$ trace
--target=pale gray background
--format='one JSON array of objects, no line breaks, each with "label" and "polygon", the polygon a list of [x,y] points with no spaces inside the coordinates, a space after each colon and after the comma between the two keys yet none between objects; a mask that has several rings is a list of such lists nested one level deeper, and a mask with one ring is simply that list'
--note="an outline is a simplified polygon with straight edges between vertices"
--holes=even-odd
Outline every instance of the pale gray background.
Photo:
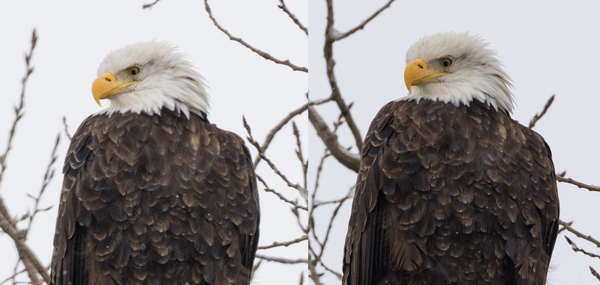
[{"label": "pale gray background", "polygon": [[[547,114],[534,129],[544,137],[552,149],[557,172],[567,171],[567,176],[583,182],[599,185],[600,156],[598,142],[600,135],[598,106],[600,102],[600,16],[600,1],[396,1],[391,7],[355,35],[334,44],[335,68],[340,89],[347,103],[354,102],[352,112],[363,137],[373,117],[385,103],[407,95],[403,77],[406,51],[411,44],[423,36],[445,31],[469,32],[481,35],[499,55],[514,83],[514,93],[517,103],[513,118],[526,125],[536,112],[540,112],[550,95],[557,94],[554,103]],[[574,228],[600,239],[597,217],[600,212],[600,193],[592,193],[561,182],[559,186],[561,206],[561,218],[566,221],[575,221]],[[309,19],[311,26],[309,49],[311,100],[327,98],[331,92],[325,72],[323,56],[324,30],[326,22],[326,6],[323,0],[310,0]],[[596,284],[600,283],[589,273],[588,265],[600,270],[600,261],[572,251],[561,234],[557,240],[548,280],[550,284]],[[387,2],[383,0],[334,0],[336,30],[344,32],[356,26]],[[342,197],[355,180],[357,175],[331,159],[327,164],[320,190],[320,201]],[[325,257],[325,263],[340,272],[343,247],[350,207],[347,202],[336,221],[331,239],[339,242],[330,244]],[[324,146],[311,128],[310,147],[313,174]],[[317,109],[331,123],[340,114],[334,103]],[[346,127],[339,138],[347,146],[352,146],[354,141]],[[324,233],[327,215],[317,216],[317,232]],[[579,239],[574,239],[578,246],[597,253],[595,246]],[[324,278],[325,284],[340,284],[336,278],[329,274]]]},{"label": "pale gray background", "polygon": [[[109,51],[138,41],[165,40],[179,47],[207,80],[212,106],[209,119],[223,129],[234,131],[245,138],[246,133],[242,125],[242,115],[246,116],[256,139],[261,143],[269,129],[289,112],[306,102],[307,75],[267,61],[227,38],[209,20],[202,1],[163,0],[151,9],[142,10],[142,5],[154,1],[67,1],[4,1],[0,6],[0,80],[2,87],[0,94],[0,152],[4,152],[10,126],[14,118],[13,107],[18,101],[21,89],[20,81],[25,72],[23,54],[29,47],[31,31],[36,26],[39,37],[38,45],[33,56],[34,72],[30,78],[25,101],[25,116],[19,125],[0,191],[13,215],[23,215],[34,204],[25,194],[38,195],[56,135],[63,130],[62,117],[67,116],[70,134],[74,133],[81,121],[89,115],[101,110],[92,98],[91,88],[99,64]],[[307,38],[278,7],[279,0],[247,1],[219,0],[211,3],[213,13],[223,26],[233,34],[281,59],[289,59],[296,64],[307,66]],[[56,205],[51,211],[39,215],[34,222],[28,243],[45,265],[50,263],[57,207],[62,180],[62,165],[69,143],[64,135],[59,146],[56,177],[41,200],[42,207]],[[275,241],[289,241],[302,235],[288,207],[273,195],[263,191],[260,186],[262,214],[260,244],[267,245]],[[267,153],[293,181],[302,182],[299,162],[293,159],[295,146],[290,125],[276,137]],[[274,284],[297,283],[301,270],[306,272],[305,265],[283,266],[264,261],[254,278],[254,284]],[[0,234],[0,281],[11,275],[17,257],[13,242],[6,235]],[[291,199],[299,197],[296,191],[286,187],[273,175],[264,162],[257,171],[275,188]],[[306,258],[306,242],[299,245],[274,250],[258,251],[262,254],[291,258]],[[306,1],[288,0],[287,5],[303,22],[307,22],[308,13]],[[308,148],[306,115],[295,120],[303,135],[304,153]],[[106,107],[110,102],[102,101]]]}]

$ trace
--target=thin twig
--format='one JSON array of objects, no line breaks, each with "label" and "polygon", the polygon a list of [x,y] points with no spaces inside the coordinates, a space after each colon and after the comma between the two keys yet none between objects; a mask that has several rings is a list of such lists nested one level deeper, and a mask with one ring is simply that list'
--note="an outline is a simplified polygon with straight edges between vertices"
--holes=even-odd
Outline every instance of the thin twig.
[{"label": "thin twig", "polygon": [[283,10],[298,27],[308,36],[308,29],[304,26],[302,24],[295,16],[294,14],[290,12],[286,5],[285,6],[284,0],[280,0],[280,5],[278,5],[279,8]]},{"label": "thin twig", "polygon": [[63,122],[65,134],[68,138],[70,141],[72,138],[72,137],[69,132],[68,130],[67,119],[66,121],[66,116],[63,116]]},{"label": "thin twig", "polygon": [[312,195],[312,199],[311,200],[313,204],[313,207],[315,207],[314,204],[315,199],[319,186],[321,175],[321,174],[323,170],[324,163],[327,158],[331,156],[330,152],[326,147],[323,155],[320,160],[319,164],[317,168],[317,171],[315,179],[315,184]]},{"label": "thin twig", "polygon": [[[328,241],[334,220],[338,213],[344,202],[348,200],[348,197],[344,197],[344,199],[341,199],[339,203],[336,208],[335,208],[328,224],[328,226],[324,239],[322,243],[320,243],[321,249],[320,253],[319,254],[316,259],[317,260],[321,263],[322,263],[321,259]],[[315,241],[319,242],[317,237],[318,236],[314,235]]]},{"label": "thin twig", "polygon": [[149,4],[145,4],[141,7],[144,9],[150,8],[157,4],[160,0],[156,0],[152,3]]},{"label": "thin twig", "polygon": [[[318,273],[316,270],[317,261],[313,260],[310,260],[310,258],[314,255],[309,254],[309,263],[308,261],[309,276],[313,281],[315,284],[316,285],[322,285],[324,284],[320,282],[320,278],[323,274],[322,273]],[[309,251],[310,249],[310,242],[309,244]]]},{"label": "thin twig", "polygon": [[[41,264],[37,258],[25,243],[22,235],[17,229],[15,223],[12,219],[1,196],[0,197],[0,227],[14,242],[20,258],[26,270],[32,284],[41,284],[37,274],[40,274],[45,282],[49,284],[50,280],[46,270]],[[12,142],[18,122],[23,117],[24,99],[27,82],[34,69],[31,65],[31,59],[38,40],[35,28],[31,36],[31,47],[29,51],[25,56],[26,68],[26,74],[22,80],[22,90],[19,105],[15,107],[15,120],[12,125],[6,150],[0,158],[0,184],[2,181],[2,177],[6,169],[6,158],[12,146]]]},{"label": "thin twig", "polygon": [[552,104],[555,97],[555,95],[552,95],[547,102],[544,107],[541,113],[535,115],[532,119],[529,124],[529,127],[530,129],[534,127],[538,120],[546,113],[550,106]]},{"label": "thin twig", "polygon": [[[327,147],[326,147],[324,151],[324,153],[319,163],[317,170],[315,182],[315,186],[313,191],[312,198],[313,207],[316,200],[316,197],[319,186],[321,174],[323,170],[324,163],[325,161],[331,154]],[[339,116],[337,122],[334,122],[334,128],[332,132],[334,134],[336,134],[338,129],[343,123],[343,116]]]},{"label": "thin twig", "polygon": [[29,220],[28,227],[25,229],[23,239],[26,239],[32,224],[33,220],[38,213],[41,212],[47,211],[52,208],[52,206],[42,209],[39,208],[39,203],[42,196],[46,188],[52,180],[54,176],[54,169],[52,168],[57,159],[56,153],[60,140],[60,132],[57,136],[53,150],[51,154],[51,159],[47,167],[44,177],[43,183],[41,188],[37,197],[27,195],[35,201],[33,214],[29,215]]},{"label": "thin twig", "polygon": [[34,69],[31,65],[31,60],[34,50],[36,46],[37,40],[36,30],[34,29],[32,33],[31,42],[31,46],[29,52],[25,54],[26,70],[26,74],[22,80],[22,89],[19,102],[19,105],[14,108],[15,115],[15,119],[12,124],[7,145],[4,154],[0,155],[0,184],[1,184],[3,175],[6,169],[6,159],[9,153],[12,148],[12,142],[16,131],[17,123],[21,120],[23,116],[24,102],[25,93],[28,80]]},{"label": "thin twig", "polygon": [[284,264],[296,264],[305,263],[309,262],[305,259],[294,259],[296,260],[290,259],[276,257],[272,257],[266,256],[260,254],[256,254],[256,258],[257,258],[268,261],[281,263]]},{"label": "thin twig", "polygon": [[252,136],[250,127],[247,123],[244,116],[243,119],[243,124],[247,131],[248,135],[247,140],[257,149],[258,153],[261,157],[278,176],[290,187],[295,189],[299,191],[300,195],[306,200],[308,200],[308,193],[306,189],[296,183],[292,183],[275,165],[270,159],[266,157],[261,148],[259,144],[254,139]]},{"label": "thin twig", "polygon": [[12,279],[12,283],[13,285],[16,284],[16,280],[15,280],[17,276],[17,271],[21,263],[21,259],[19,258],[18,258],[15,263],[15,266],[13,268],[13,275],[11,279]]},{"label": "thin twig", "polygon": [[0,285],[4,284],[9,281],[12,280],[14,281],[14,278],[19,275],[27,271],[25,270],[27,269],[22,269],[22,270],[18,272],[14,272],[13,275],[4,280],[0,282]]},{"label": "thin twig", "polygon": [[590,190],[588,191],[600,192],[600,187],[591,185],[588,185],[574,180],[570,178],[565,178],[559,175],[556,176],[557,180],[557,181],[572,184],[577,186],[580,188],[584,188]]},{"label": "thin twig", "polygon": [[567,241],[571,246],[573,251],[576,252],[580,252],[591,257],[598,258],[600,258],[600,255],[598,255],[585,251],[585,250],[578,247],[577,246],[573,241],[566,236],[564,236]]},{"label": "thin twig", "polygon": [[274,248],[284,246],[282,247],[287,247],[291,245],[299,243],[308,239],[308,236],[304,235],[296,239],[286,242],[273,242],[273,244],[266,246],[258,246],[257,249],[262,250]]},{"label": "thin twig", "polygon": [[343,275],[330,268],[324,264],[321,260],[319,260],[319,264],[327,271],[333,274],[340,280],[342,280],[343,276]]},{"label": "thin twig", "polygon": [[[308,109],[308,103],[307,103],[289,113],[276,125],[270,130],[265,139],[261,147],[262,152],[264,153],[277,133],[279,131],[293,118],[301,114]],[[254,167],[255,169],[262,158],[259,156],[254,159]]]},{"label": "thin twig", "polygon": [[593,243],[599,248],[600,248],[600,241],[599,241],[588,235],[586,235],[574,229],[567,223],[561,220],[559,220],[559,225],[563,226],[567,230],[572,233],[576,235],[578,237]]},{"label": "thin twig", "polygon": [[332,101],[334,99],[331,97],[329,97],[324,99],[313,101],[309,101],[308,105],[310,106],[314,106],[319,105]]},{"label": "thin twig", "polygon": [[308,227],[305,228],[303,224],[301,219],[300,214],[297,208],[292,208],[290,209],[296,218],[297,222],[297,223],[299,227],[302,231],[303,233],[308,234]]},{"label": "thin twig", "polygon": [[[565,227],[561,227],[558,231],[557,234],[559,234],[567,229]],[[569,222],[566,224],[570,226],[573,224],[573,221]]]},{"label": "thin twig", "polygon": [[260,258],[253,267],[252,271],[252,275],[254,275],[254,271],[255,273],[256,271],[260,266],[262,264],[262,260]]},{"label": "thin twig", "polygon": [[353,34],[357,31],[362,29],[372,20],[376,17],[382,12],[386,9],[390,7],[390,5],[396,0],[389,0],[388,3],[378,10],[372,15],[356,27],[352,29],[347,32],[340,35],[334,38],[335,42],[343,39]]},{"label": "thin twig", "polygon": [[306,190],[307,186],[307,180],[308,162],[309,161],[305,160],[303,155],[302,150],[300,138],[300,133],[295,123],[296,122],[292,122],[293,133],[296,139],[296,143],[297,147],[296,154],[301,164],[303,173],[303,186]]},{"label": "thin twig", "polygon": [[589,268],[591,272],[591,274],[595,277],[600,281],[600,274],[598,274],[598,272],[590,266],[589,267]]},{"label": "thin twig", "polygon": [[288,60],[283,61],[276,58],[265,52],[250,45],[240,38],[235,37],[230,34],[227,30],[220,26],[216,20],[213,16],[209,5],[208,0],[204,0],[206,10],[209,16],[209,17],[217,28],[229,37],[229,39],[238,42],[247,48],[264,58],[273,62],[290,67],[293,71],[300,71],[308,73],[308,68],[295,65]]},{"label": "thin twig", "polygon": [[267,185],[265,180],[257,174],[256,175],[257,179],[264,185],[266,193],[267,192],[269,192],[275,194],[278,198],[287,203],[291,205],[295,208],[299,208],[306,211],[309,209],[307,207],[300,205],[296,202],[289,200],[275,190],[271,188]]}]

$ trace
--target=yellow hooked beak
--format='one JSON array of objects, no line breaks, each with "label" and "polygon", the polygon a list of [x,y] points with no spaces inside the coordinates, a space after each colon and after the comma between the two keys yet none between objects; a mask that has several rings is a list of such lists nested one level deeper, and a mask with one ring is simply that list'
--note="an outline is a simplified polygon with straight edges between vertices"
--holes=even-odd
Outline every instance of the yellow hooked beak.
[{"label": "yellow hooked beak", "polygon": [[409,63],[406,67],[404,75],[405,83],[410,94],[411,92],[411,86],[415,86],[423,83],[433,81],[437,77],[443,76],[451,73],[449,72],[443,72],[435,71],[428,69],[428,66],[423,59],[419,58]]},{"label": "yellow hooked beak", "polygon": [[92,92],[95,100],[101,107],[100,100],[105,99],[117,94],[126,92],[127,91],[126,87],[136,83],[135,81],[126,81],[120,82],[115,79],[112,73],[105,73],[94,80],[92,87]]}]

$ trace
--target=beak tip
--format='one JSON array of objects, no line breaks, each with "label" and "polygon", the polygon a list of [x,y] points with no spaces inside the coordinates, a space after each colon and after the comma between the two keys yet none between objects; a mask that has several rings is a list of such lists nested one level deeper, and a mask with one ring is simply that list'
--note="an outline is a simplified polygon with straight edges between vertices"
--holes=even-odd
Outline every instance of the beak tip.
[{"label": "beak tip", "polygon": [[408,83],[406,85],[407,91],[408,89],[409,94],[412,94],[411,89],[411,85],[412,84]]}]

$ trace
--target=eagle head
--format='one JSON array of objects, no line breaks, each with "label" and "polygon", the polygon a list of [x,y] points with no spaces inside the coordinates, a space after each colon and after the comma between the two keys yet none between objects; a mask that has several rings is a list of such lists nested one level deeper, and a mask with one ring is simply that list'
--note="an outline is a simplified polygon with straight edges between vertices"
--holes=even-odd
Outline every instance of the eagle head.
[{"label": "eagle head", "polygon": [[193,68],[192,64],[172,46],[164,42],[152,41],[132,44],[110,52],[99,66],[98,77],[93,81],[92,92],[95,100],[100,106],[100,100],[105,99],[111,100],[111,106],[104,111],[109,113],[118,112],[129,112],[144,113],[150,115],[160,113],[163,107],[173,110],[178,109],[187,115],[192,112],[202,116],[202,113],[208,113],[209,104],[204,85],[204,80]]},{"label": "eagle head", "polygon": [[496,52],[488,48],[487,44],[478,36],[471,35],[467,32],[463,33],[446,32],[424,37],[413,44],[408,50],[406,56],[405,83],[410,95],[406,98],[418,100],[422,98],[450,102],[457,106],[462,103],[468,105],[474,98],[510,113],[513,108],[514,99],[510,90],[512,86],[510,78],[504,70],[502,65],[496,56]]}]

